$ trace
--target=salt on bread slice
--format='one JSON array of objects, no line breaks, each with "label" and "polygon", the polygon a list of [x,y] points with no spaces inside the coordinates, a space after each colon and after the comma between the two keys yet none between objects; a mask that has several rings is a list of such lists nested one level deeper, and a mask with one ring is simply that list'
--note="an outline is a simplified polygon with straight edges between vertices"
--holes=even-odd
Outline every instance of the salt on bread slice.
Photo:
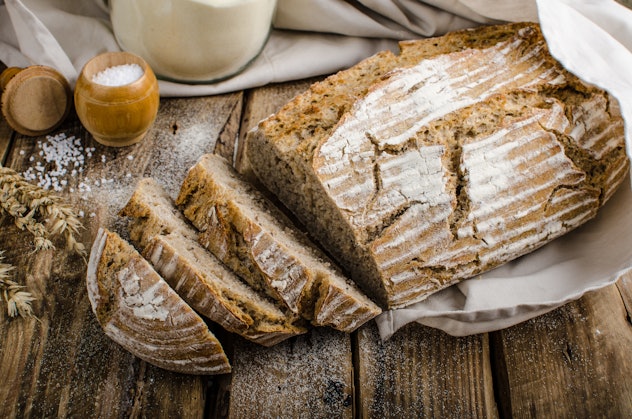
[{"label": "salt on bread slice", "polygon": [[241,177],[226,160],[216,155],[203,155],[187,173],[176,202],[186,216],[201,232],[199,242],[256,289],[263,291],[318,326],[329,326],[348,333],[381,313],[380,308],[368,298],[350,281],[318,250],[307,239],[274,204],[259,191]]},{"label": "salt on bread slice", "polygon": [[629,166],[624,147],[623,124],[616,101],[603,91],[585,85],[552,58],[537,24],[519,23],[466,30],[435,38],[401,43],[400,55],[383,52],[311,86],[248,133],[245,150],[252,169],[260,181],[305,225],[307,229],[346,268],[366,292],[385,307],[396,308],[412,304],[449,285],[492,268],[531,251],[591,218],[620,184]]},{"label": "salt on bread slice", "polygon": [[192,310],[168,285],[133,247],[114,232],[100,227],[91,250],[86,279],[89,300],[97,319],[107,336],[133,354],[155,366],[180,373],[205,375],[229,373],[231,368],[221,344],[209,330],[203,319]]},{"label": "salt on bread slice", "polygon": [[290,337],[305,333],[306,328],[297,323],[297,316],[284,312],[267,299],[254,291],[243,282],[197,242],[198,232],[186,221],[164,189],[154,179],[146,178],[140,181],[125,207],[118,213],[122,216],[131,217],[130,230],[130,238],[142,251],[143,255],[182,298],[199,313],[217,323],[225,329],[265,346],[272,346]]}]

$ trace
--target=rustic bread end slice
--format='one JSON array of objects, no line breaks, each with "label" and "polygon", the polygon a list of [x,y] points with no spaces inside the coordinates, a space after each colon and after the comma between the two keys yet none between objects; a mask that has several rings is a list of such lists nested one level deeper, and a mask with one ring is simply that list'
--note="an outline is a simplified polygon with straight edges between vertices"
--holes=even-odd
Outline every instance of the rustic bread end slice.
[{"label": "rustic bread end slice", "polygon": [[204,321],[181,299],[132,246],[116,234],[105,229],[100,229],[93,244],[87,270],[87,289],[92,308],[106,335],[136,356],[160,368],[187,374],[221,374],[231,372],[231,367],[221,344],[209,330]]},{"label": "rustic bread end slice", "polygon": [[352,331],[381,312],[380,308],[367,297],[351,282],[293,226],[287,217],[259,191],[241,178],[228,162],[220,157],[208,154],[202,157],[196,165],[190,169],[184,181],[176,202],[183,210],[184,215],[201,231],[200,242],[254,287],[265,292],[316,325],[326,325],[342,331]]},{"label": "rustic bread end slice", "polygon": [[271,346],[290,337],[305,333],[306,329],[297,322],[297,316],[285,313],[271,302],[251,289],[197,242],[197,231],[188,224],[164,189],[153,179],[147,178],[140,181],[128,203],[119,213],[124,216],[132,217],[130,238],[143,249],[143,254],[176,292],[196,311],[230,331],[265,346]]}]

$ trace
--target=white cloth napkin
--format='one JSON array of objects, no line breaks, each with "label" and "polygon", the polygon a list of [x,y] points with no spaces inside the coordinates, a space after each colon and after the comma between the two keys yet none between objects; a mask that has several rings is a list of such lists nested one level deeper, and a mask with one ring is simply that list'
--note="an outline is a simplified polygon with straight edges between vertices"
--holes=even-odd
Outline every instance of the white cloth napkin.
[{"label": "white cloth napkin", "polygon": [[[397,50],[397,40],[444,34],[449,31],[496,21],[475,11],[481,0],[433,0],[429,1],[405,0],[378,1],[374,0],[351,1],[339,0],[279,0],[271,37],[259,57],[242,73],[223,82],[206,85],[191,85],[160,81],[161,96],[189,96],[225,93],[263,85],[331,73],[354,64],[360,60],[385,49]],[[44,64],[58,69],[73,85],[85,62],[100,52],[119,50],[111,28],[108,11],[103,0],[0,0],[0,58],[6,65],[23,67],[30,64]],[[521,14],[530,7],[520,5]],[[512,3],[504,0],[500,3]]]},{"label": "white cloth napkin", "polygon": [[[397,40],[439,35],[452,30],[505,21],[539,21],[554,56],[578,76],[607,90],[619,99],[626,123],[626,137],[631,151],[632,127],[632,11],[611,0],[535,0],[519,2],[512,0],[279,0],[272,34],[261,55],[241,74],[220,83],[204,85],[192,85],[160,81],[161,96],[187,96],[217,94],[279,82],[326,74],[348,67],[368,56],[385,49],[397,50]],[[611,284],[632,265],[632,220],[628,215],[632,202],[632,192],[628,183],[617,193],[593,221],[533,253],[478,277],[449,288],[407,308],[387,312],[376,318],[380,333],[384,340],[405,324],[414,321],[443,330],[453,335],[466,335],[491,331],[510,326],[551,310],[592,290]],[[43,64],[57,68],[73,83],[85,62],[99,53],[119,49],[111,30],[107,8],[101,0],[0,0],[0,60],[11,66]]]}]

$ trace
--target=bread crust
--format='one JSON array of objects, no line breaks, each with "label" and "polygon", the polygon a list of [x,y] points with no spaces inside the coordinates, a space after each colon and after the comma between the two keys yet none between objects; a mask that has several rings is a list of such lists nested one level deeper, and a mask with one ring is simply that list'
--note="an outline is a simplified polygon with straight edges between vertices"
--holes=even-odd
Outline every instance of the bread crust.
[{"label": "bread crust", "polygon": [[173,201],[154,179],[146,178],[139,182],[132,196],[120,214],[131,218],[130,225],[130,235],[134,243],[143,250],[142,254],[163,277],[176,292],[193,308],[207,318],[215,322],[228,331],[241,335],[247,339],[265,346],[270,346],[289,338],[306,332],[306,328],[297,321],[297,317],[283,311],[252,290],[210,253],[197,243],[198,232],[189,224],[176,207]]},{"label": "bread crust", "polygon": [[622,182],[630,166],[625,151],[622,120],[616,101],[604,92],[581,82],[552,58],[537,24],[522,23],[486,27],[456,32],[443,37],[401,43],[401,55],[379,54],[312,86],[247,135],[247,157],[258,179],[279,198],[348,271],[361,288],[386,308],[403,307],[426,298],[434,292],[532,251],[592,218]]},{"label": "bread crust", "polygon": [[98,232],[91,251],[87,272],[87,289],[92,308],[106,335],[136,356],[160,368],[187,374],[223,374],[232,371],[221,344],[210,331],[202,319],[181,299],[134,248],[115,233],[102,228]]},{"label": "bread crust", "polygon": [[272,298],[285,305],[289,310],[319,326],[329,326],[342,331],[350,332],[379,314],[381,310],[338,270],[332,262],[310,242],[274,204],[245,180],[221,157],[209,154],[201,157],[197,164],[189,170],[176,201],[185,216],[201,231],[199,242],[256,289],[265,292]]}]

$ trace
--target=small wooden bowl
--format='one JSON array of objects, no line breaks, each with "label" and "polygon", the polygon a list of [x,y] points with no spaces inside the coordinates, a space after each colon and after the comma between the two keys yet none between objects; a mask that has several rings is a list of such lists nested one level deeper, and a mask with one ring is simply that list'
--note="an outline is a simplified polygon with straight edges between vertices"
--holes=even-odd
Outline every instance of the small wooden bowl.
[{"label": "small wooden bowl", "polygon": [[[107,52],[92,58],[83,68],[75,86],[74,101],[77,114],[84,127],[90,132],[97,141],[105,145],[118,147],[130,145],[141,141],[155,120],[159,105],[159,91],[158,84],[155,74],[146,62],[138,56],[127,52]],[[94,82],[93,77],[98,73],[109,68],[126,64],[138,64],[143,70],[143,75],[135,81],[121,86],[108,86]]]}]

